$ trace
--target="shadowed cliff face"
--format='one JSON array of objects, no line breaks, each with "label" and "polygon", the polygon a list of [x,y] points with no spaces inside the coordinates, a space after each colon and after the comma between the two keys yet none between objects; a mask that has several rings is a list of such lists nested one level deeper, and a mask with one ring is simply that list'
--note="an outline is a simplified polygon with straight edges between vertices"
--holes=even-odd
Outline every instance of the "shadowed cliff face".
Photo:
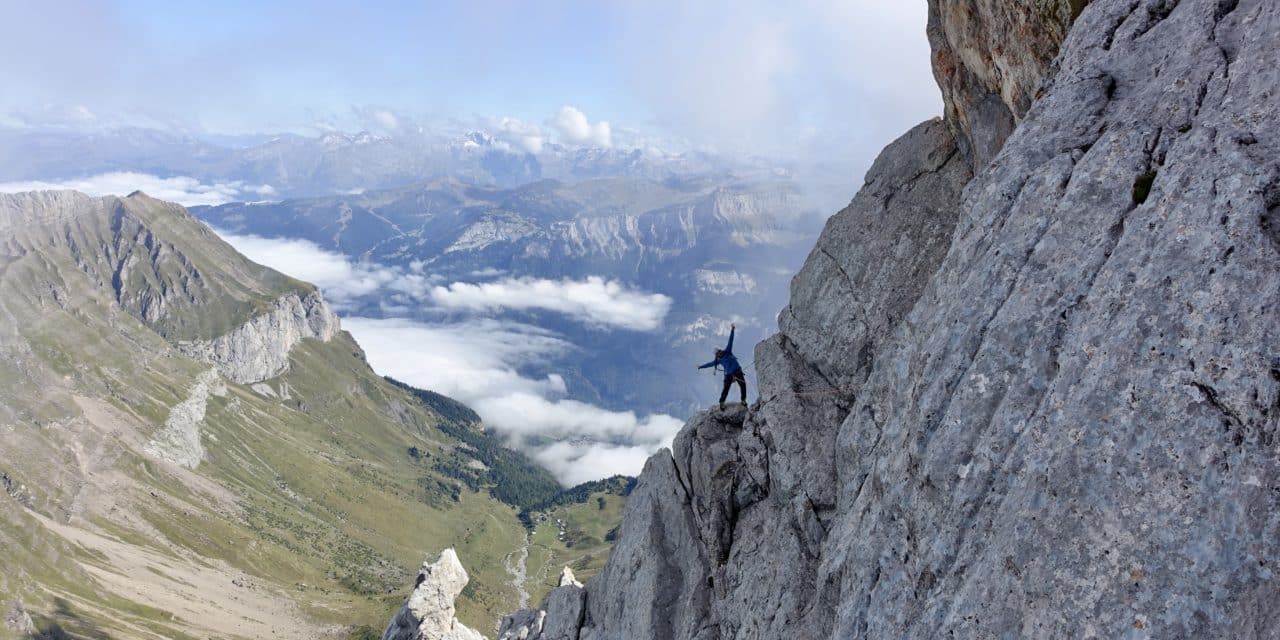
[{"label": "shadowed cliff face", "polygon": [[[939,61],[954,55],[956,73],[940,70],[948,121],[921,124],[886,149],[849,207],[833,217],[794,283],[776,335],[755,348],[761,398],[748,414],[710,412],[693,417],[667,453],[651,459],[628,506],[619,544],[604,571],[586,585],[586,613],[569,638],[697,638],[1276,637],[1280,594],[1273,568],[1280,557],[1280,251],[1271,222],[1280,208],[1280,119],[1273,102],[1280,85],[1280,5],[1266,0],[1096,0],[1080,11],[1079,3],[935,3],[931,28]],[[566,616],[548,602],[546,626]]]},{"label": "shadowed cliff face", "polygon": [[933,50],[932,64],[935,77],[944,94],[945,117],[958,137],[961,149],[975,167],[985,166],[995,155],[1035,101],[1041,97],[1040,85],[1051,73],[1052,64],[1071,25],[1090,0],[929,0],[928,36]]}]

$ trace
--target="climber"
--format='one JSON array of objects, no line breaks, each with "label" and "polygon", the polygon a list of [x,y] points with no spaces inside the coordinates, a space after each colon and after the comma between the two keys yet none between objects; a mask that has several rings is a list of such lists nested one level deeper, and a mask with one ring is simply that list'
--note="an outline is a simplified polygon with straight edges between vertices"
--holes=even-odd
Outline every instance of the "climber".
[{"label": "climber", "polygon": [[731,330],[727,345],[724,349],[716,349],[714,353],[716,359],[698,367],[699,369],[714,367],[723,369],[725,374],[723,387],[719,402],[719,406],[722,411],[725,407],[725,400],[734,381],[740,385],[742,405],[746,405],[747,395],[745,374],[737,359],[732,352],[736,324],[731,324]]}]

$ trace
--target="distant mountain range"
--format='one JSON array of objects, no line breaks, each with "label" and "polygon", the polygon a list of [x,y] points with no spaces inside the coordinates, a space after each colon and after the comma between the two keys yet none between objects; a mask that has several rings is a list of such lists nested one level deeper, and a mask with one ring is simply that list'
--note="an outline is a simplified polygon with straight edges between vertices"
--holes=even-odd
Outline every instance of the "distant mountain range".
[{"label": "distant mountain range", "polygon": [[[440,307],[404,291],[377,287],[339,301],[344,316],[409,319],[476,330],[476,320],[489,316],[532,328],[557,345],[556,354],[501,364],[502,373],[550,391],[549,401],[576,400],[642,421],[653,415],[679,416],[716,398],[719,383],[711,372],[695,370],[725,338],[731,322],[739,323],[738,351],[747,362],[754,343],[771,331],[787,297],[787,284],[848,181],[825,168],[690,151],[674,153],[654,148],[567,146],[543,140],[532,148],[498,129],[402,130],[391,136],[366,132],[220,138],[128,127],[93,130],[0,127],[0,191],[72,187],[104,195],[141,189],[168,199],[204,203],[244,202],[191,209],[221,231],[277,239],[304,239],[357,263],[393,268],[431,286],[474,288],[514,279],[533,285],[620,287],[639,294],[664,296],[670,304],[636,311],[660,317],[658,326],[621,327],[541,307],[485,310]],[[629,440],[578,432],[567,437],[580,445],[621,446]],[[555,406],[587,421],[625,416],[580,417],[582,406]],[[569,484],[592,478],[583,473],[569,480],[563,469],[552,469]],[[254,254],[252,258],[290,272],[291,267]],[[664,417],[665,432],[674,432],[676,417]],[[633,472],[646,455],[632,452]]]},{"label": "distant mountain range", "polygon": [[768,170],[789,176],[791,169],[766,160],[734,159],[696,151],[674,153],[653,148],[572,147],[546,142],[534,154],[482,130],[449,132],[415,131],[386,135],[332,132],[316,136],[289,134],[222,139],[147,128],[125,127],[88,131],[0,128],[0,182],[67,179],[117,171],[135,171],[164,177],[189,176],[208,182],[234,181],[271,186],[273,197],[301,197],[403,186],[432,178],[451,178],[471,184],[511,187],[546,179],[573,181],[603,177],[662,179],[715,172]]}]

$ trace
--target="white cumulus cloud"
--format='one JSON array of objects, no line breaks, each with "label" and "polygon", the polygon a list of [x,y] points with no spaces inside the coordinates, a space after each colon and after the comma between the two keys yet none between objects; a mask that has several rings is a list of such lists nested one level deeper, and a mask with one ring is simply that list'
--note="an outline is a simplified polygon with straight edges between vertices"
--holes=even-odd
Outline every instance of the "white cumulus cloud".
[{"label": "white cumulus cloud", "polygon": [[617,281],[591,276],[581,280],[553,280],[524,277],[479,283],[457,283],[433,288],[431,298],[435,304],[445,308],[478,311],[505,309],[521,310],[540,309],[555,311],[576,317],[593,324],[645,331],[660,327],[672,303],[672,299],[665,295],[634,290]]},{"label": "white cumulus cloud", "polygon": [[604,147],[612,147],[612,134],[610,124],[604,120],[591,123],[582,111],[574,107],[565,105],[553,117],[548,120],[548,125],[555,129],[563,141],[571,144]]},{"label": "white cumulus cloud", "polygon": [[116,195],[121,196],[137,191],[142,191],[152,197],[188,206],[215,205],[244,200],[245,196],[272,197],[277,192],[269,185],[252,185],[239,181],[232,181],[207,184],[189,176],[179,176],[164,178],[149,174],[134,172],[110,172],[82,178],[46,181],[27,181],[0,183],[0,192],[15,192],[45,190],[72,189],[94,196]]}]

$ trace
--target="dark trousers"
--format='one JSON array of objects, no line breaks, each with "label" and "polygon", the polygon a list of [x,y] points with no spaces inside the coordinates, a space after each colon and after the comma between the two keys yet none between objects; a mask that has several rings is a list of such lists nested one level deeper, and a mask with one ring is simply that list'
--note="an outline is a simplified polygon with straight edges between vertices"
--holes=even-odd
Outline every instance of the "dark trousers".
[{"label": "dark trousers", "polygon": [[720,398],[720,403],[724,403],[732,385],[735,381],[739,384],[741,391],[741,400],[745,405],[747,400],[746,381],[744,371],[740,369],[732,374],[726,374],[724,378],[724,383],[722,392]]}]

